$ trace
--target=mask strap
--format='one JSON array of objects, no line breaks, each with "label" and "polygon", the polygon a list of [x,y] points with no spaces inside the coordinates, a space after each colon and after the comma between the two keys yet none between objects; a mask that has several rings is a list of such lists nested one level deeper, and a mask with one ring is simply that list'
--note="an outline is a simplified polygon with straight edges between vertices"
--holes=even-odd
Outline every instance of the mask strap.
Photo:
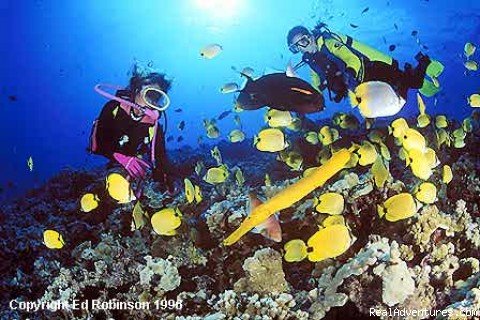
[{"label": "mask strap", "polygon": [[[108,99],[113,100],[119,102],[121,107],[129,114],[129,110],[125,110],[125,107],[130,107],[139,110],[144,113],[148,117],[144,117],[141,122],[149,123],[153,123],[157,121],[159,117],[159,113],[154,110],[148,110],[148,108],[144,108],[130,101],[117,96],[110,93],[102,89],[102,87],[109,88],[113,90],[123,90],[124,88],[120,86],[116,85],[108,84],[97,84],[94,88],[95,91]],[[170,101],[168,98],[168,103],[170,103]],[[169,97],[164,94],[167,98]]]}]

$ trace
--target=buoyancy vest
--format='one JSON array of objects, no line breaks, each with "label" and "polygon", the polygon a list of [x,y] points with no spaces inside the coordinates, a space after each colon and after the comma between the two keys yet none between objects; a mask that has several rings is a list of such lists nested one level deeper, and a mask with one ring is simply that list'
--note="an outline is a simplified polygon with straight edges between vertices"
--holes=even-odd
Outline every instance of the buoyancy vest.
[{"label": "buoyancy vest", "polygon": [[348,36],[336,33],[327,32],[325,31],[320,34],[317,38],[317,46],[320,51],[327,51],[339,59],[345,64],[345,68],[349,68],[353,70],[357,81],[362,83],[365,73],[365,63],[368,61],[379,61],[390,65],[394,63],[394,59],[391,57],[383,53]]}]

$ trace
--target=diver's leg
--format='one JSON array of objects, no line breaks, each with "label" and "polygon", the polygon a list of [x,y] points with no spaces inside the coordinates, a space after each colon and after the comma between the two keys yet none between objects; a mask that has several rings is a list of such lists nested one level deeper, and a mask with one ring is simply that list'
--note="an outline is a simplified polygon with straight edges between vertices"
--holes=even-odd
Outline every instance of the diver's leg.
[{"label": "diver's leg", "polygon": [[403,76],[402,72],[398,68],[398,63],[391,64],[391,65],[383,62],[377,61],[370,61],[365,64],[365,74],[363,82],[374,81],[381,81],[389,84],[394,87],[396,87],[398,83],[402,81]]},{"label": "diver's leg", "polygon": [[419,62],[416,68],[412,68],[410,64],[405,64],[404,79],[403,83],[410,88],[418,89],[422,87],[423,83],[426,73],[428,67],[431,62],[431,60],[427,55],[423,55],[420,51],[414,58]]}]

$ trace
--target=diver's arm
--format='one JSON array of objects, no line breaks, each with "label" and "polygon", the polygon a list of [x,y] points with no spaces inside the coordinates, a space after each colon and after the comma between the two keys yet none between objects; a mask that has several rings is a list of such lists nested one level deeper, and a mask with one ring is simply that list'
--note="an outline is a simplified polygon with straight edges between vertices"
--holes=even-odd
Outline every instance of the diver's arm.
[{"label": "diver's arm", "polygon": [[113,154],[116,150],[116,142],[119,140],[115,133],[119,130],[115,129],[117,125],[115,120],[114,111],[118,106],[118,102],[114,101],[108,101],[103,108],[99,117],[96,122],[96,128],[93,133],[92,139],[96,141],[97,150],[91,150],[96,154],[102,155],[110,159],[113,159]]}]

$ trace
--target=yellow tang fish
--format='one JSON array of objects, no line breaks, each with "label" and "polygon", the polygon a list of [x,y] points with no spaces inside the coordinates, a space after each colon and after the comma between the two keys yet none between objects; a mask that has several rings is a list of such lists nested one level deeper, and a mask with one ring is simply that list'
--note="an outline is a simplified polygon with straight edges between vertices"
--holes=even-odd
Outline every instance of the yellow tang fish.
[{"label": "yellow tang fish", "polygon": [[285,135],[281,130],[274,128],[267,129],[263,129],[257,134],[259,135],[254,137],[254,145],[258,150],[266,152],[276,152],[281,151],[288,147],[288,143],[285,139]]},{"label": "yellow tang fish", "polygon": [[324,260],[328,258],[334,258],[346,252],[350,246],[352,241],[348,229],[345,225],[337,224],[333,224],[321,229],[309,238],[307,244],[311,251],[307,251],[308,259],[313,262],[316,262]]},{"label": "yellow tang fish", "polygon": [[153,229],[157,234],[162,235],[172,236],[177,234],[176,230],[181,224],[181,220],[182,214],[178,208],[166,208],[159,211],[152,215],[151,220],[151,224]]},{"label": "yellow tang fish", "polygon": [[343,213],[344,207],[344,200],[343,196],[337,193],[329,192],[331,193],[326,193],[321,195],[315,202],[315,210],[320,213],[323,213],[333,215],[339,215]]},{"label": "yellow tang fish", "polygon": [[446,184],[450,183],[452,180],[453,179],[453,175],[451,167],[447,165],[444,165],[442,169],[442,181]]},{"label": "yellow tang fish", "polygon": [[292,151],[289,152],[281,151],[276,159],[282,161],[289,166],[292,170],[297,171],[301,170],[303,162],[303,157],[298,152]]},{"label": "yellow tang fish", "polygon": [[284,111],[273,109],[269,109],[266,113],[264,117],[265,122],[268,123],[269,126],[274,128],[279,127],[287,127],[292,124],[293,120],[293,118],[290,112],[288,111]]},{"label": "yellow tang fish", "polygon": [[212,158],[213,157],[216,161],[218,166],[222,164],[222,157],[220,151],[216,145],[211,151]]},{"label": "yellow tang fish", "polygon": [[267,172],[265,175],[265,182],[264,180],[265,186],[269,187],[272,186],[272,182],[270,177]]},{"label": "yellow tang fish", "polygon": [[43,241],[46,246],[50,249],[61,249],[64,245],[65,243],[61,234],[58,232],[54,230],[49,230],[49,229],[44,231],[43,236]]},{"label": "yellow tang fish", "polygon": [[325,227],[331,226],[334,225],[345,225],[345,220],[343,216],[339,215],[333,215],[326,217],[322,222],[322,226]]},{"label": "yellow tang fish", "polygon": [[243,175],[243,173],[240,168],[238,168],[235,173],[235,177],[236,179],[237,185],[241,187],[245,183],[245,179]]},{"label": "yellow tang fish", "polygon": [[428,204],[432,204],[436,201],[437,195],[437,189],[435,185],[433,183],[429,182],[423,182],[415,189],[414,194],[417,199],[422,202]]},{"label": "yellow tang fish", "polygon": [[417,118],[417,126],[420,128],[424,128],[428,126],[431,122],[431,119],[429,115],[425,114],[420,114]]},{"label": "yellow tang fish", "polygon": [[470,71],[477,71],[478,69],[478,65],[476,61],[469,60],[464,63],[465,68]]},{"label": "yellow tang fish", "polygon": [[98,207],[99,203],[99,199],[97,195],[90,193],[86,193],[88,194],[83,195],[80,201],[81,209],[82,211],[87,213],[92,211],[96,209]]},{"label": "yellow tang fish", "polygon": [[139,230],[143,228],[145,224],[145,220],[144,217],[146,214],[142,208],[139,200],[137,202],[134,207],[132,214],[132,231],[135,230]]},{"label": "yellow tang fish", "polygon": [[201,202],[203,200],[203,196],[200,188],[198,185],[195,185],[194,188],[194,197],[197,204]]},{"label": "yellow tang fish", "polygon": [[375,184],[378,188],[382,188],[387,181],[390,176],[390,174],[382,159],[382,157],[378,156],[377,157],[371,168],[372,176],[373,174]]},{"label": "yellow tang fish", "polygon": [[437,115],[435,119],[435,124],[438,129],[448,128],[448,121],[445,115]]},{"label": "yellow tang fish", "polygon": [[417,212],[417,208],[414,200],[411,194],[407,193],[400,193],[389,198],[381,205],[377,205],[377,211],[381,219],[384,215],[387,221],[393,222],[411,217]]},{"label": "yellow tang fish", "polygon": [[295,239],[287,242],[284,246],[285,253],[284,258],[287,262],[296,262],[304,260],[307,256],[307,247],[303,240],[299,239]]},{"label": "yellow tang fish", "polygon": [[392,122],[390,127],[391,133],[395,138],[399,138],[403,136],[408,128],[409,128],[408,124],[404,118],[398,118]]},{"label": "yellow tang fish", "polygon": [[242,131],[238,129],[235,129],[231,131],[228,136],[230,142],[235,143],[241,142],[245,139],[245,135]]},{"label": "yellow tang fish", "polygon": [[187,178],[184,179],[185,189],[185,193],[186,199],[188,203],[192,203],[194,201],[195,195],[194,187],[191,181]]},{"label": "yellow tang fish", "polygon": [[136,199],[131,188],[130,187],[130,183],[121,175],[117,173],[112,173],[107,176],[106,181],[106,188],[109,195],[120,204],[125,204],[130,202]]},{"label": "yellow tang fish", "polygon": [[329,146],[340,138],[338,130],[331,128],[327,126],[325,126],[321,128],[319,133],[318,136],[319,141],[325,146]]},{"label": "yellow tang fish", "polygon": [[407,165],[410,165],[413,174],[417,177],[423,180],[428,180],[432,174],[431,159],[423,152],[417,149],[414,149],[408,153],[407,161]]},{"label": "yellow tang fish", "polygon": [[225,182],[229,175],[228,168],[224,165],[220,165],[222,166],[210,168],[208,169],[206,174],[203,178],[203,180],[210,184],[219,184]]},{"label": "yellow tang fish", "polygon": [[362,166],[366,166],[374,163],[377,158],[378,154],[374,145],[367,141],[364,141],[360,147],[356,152],[359,158],[359,159],[358,163]]},{"label": "yellow tang fish", "polygon": [[480,108],[480,94],[472,94],[467,100],[469,105],[474,108]]},{"label": "yellow tang fish", "polygon": [[305,134],[305,136],[304,136],[307,142],[313,145],[315,145],[319,143],[319,140],[318,133],[314,132],[315,131],[310,131]]},{"label": "yellow tang fish", "polygon": [[426,147],[426,141],[422,134],[416,130],[410,128],[406,130],[404,134],[401,138],[403,148],[408,152],[409,152],[414,149],[422,151],[424,151]]},{"label": "yellow tang fish", "polygon": [[465,56],[467,59],[471,57],[475,52],[476,51],[476,47],[473,43],[469,42],[467,42],[464,47],[464,52]]}]

